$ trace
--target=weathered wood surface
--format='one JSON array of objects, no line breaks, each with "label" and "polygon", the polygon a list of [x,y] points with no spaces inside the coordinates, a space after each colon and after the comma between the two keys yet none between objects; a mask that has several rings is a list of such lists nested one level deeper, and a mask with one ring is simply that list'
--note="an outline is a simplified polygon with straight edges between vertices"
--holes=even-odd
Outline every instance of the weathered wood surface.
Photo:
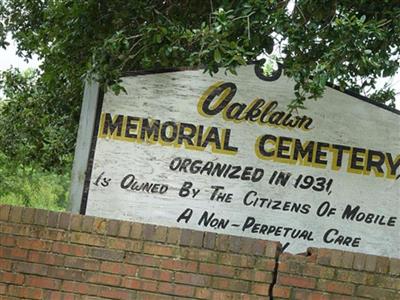
[{"label": "weathered wood surface", "polygon": [[[237,123],[224,120],[220,114],[210,117],[201,116],[197,108],[199,97],[213,84],[218,81],[233,82],[238,88],[232,102],[248,103],[258,97],[279,102],[278,110],[286,111],[286,106],[293,98],[293,82],[284,77],[272,82],[261,81],[254,73],[254,66],[239,68],[238,76],[226,75],[221,72],[211,78],[201,70],[145,75],[125,78],[123,83],[128,93],[116,96],[108,92],[104,97],[103,113],[178,122],[231,129],[230,144],[239,148],[235,155],[212,153],[209,146],[203,151],[143,142],[139,143],[98,137],[94,160],[87,209],[87,214],[169,226],[189,228],[280,241],[284,244],[289,243],[288,252],[303,252],[310,246],[332,248],[390,256],[400,257],[400,239],[398,219],[400,215],[400,181],[376,176],[372,171],[370,175],[353,174],[347,171],[348,155],[343,156],[343,167],[338,170],[331,169],[332,153],[328,153],[328,167],[320,168],[260,159],[256,156],[255,145],[258,137],[266,134],[295,138],[305,141],[314,141],[370,149],[392,154],[394,159],[400,153],[399,115],[329,88],[321,100],[307,103],[307,110],[299,111],[299,115],[307,115],[313,119],[312,128],[307,131],[295,128],[289,129],[244,122]],[[254,182],[173,171],[169,167],[172,160],[177,157],[216,162],[264,169],[262,181]],[[310,206],[309,213],[295,212],[243,204],[243,200],[250,191],[257,191],[257,196],[271,200]],[[253,217],[257,222],[268,226],[289,227],[308,232],[308,239],[286,237],[262,233],[255,226],[242,230],[248,217]],[[121,188],[121,181],[127,174],[133,174],[139,183],[148,182],[168,185],[168,191],[163,194],[140,192]],[[386,226],[342,219],[342,214],[347,205],[360,206],[360,211],[385,217]],[[334,180],[329,191],[316,192],[312,189],[294,188],[296,180],[300,175],[326,178]],[[198,222],[206,211],[218,218],[229,222],[226,228],[214,228]],[[214,185],[226,187],[224,192],[232,193],[231,203],[210,200]],[[270,184],[269,180],[275,171],[291,173],[287,186]],[[185,181],[189,181],[200,191],[196,197],[180,197],[178,193]],[[357,248],[327,242],[338,235],[352,237],[352,241],[359,239]],[[331,216],[317,216],[317,210],[324,201],[337,210]],[[193,214],[188,222],[176,220],[185,209],[191,209]],[[105,188],[99,183],[105,179],[112,179]],[[102,173],[101,179],[94,184]],[[333,230],[326,236],[329,229]]]}]

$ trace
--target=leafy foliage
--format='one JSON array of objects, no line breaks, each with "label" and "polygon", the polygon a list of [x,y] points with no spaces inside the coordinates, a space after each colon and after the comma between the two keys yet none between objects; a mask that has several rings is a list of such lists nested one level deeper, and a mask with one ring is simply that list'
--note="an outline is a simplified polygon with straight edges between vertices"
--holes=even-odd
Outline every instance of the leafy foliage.
[{"label": "leafy foliage", "polygon": [[[4,154],[21,164],[26,165],[34,163],[48,169],[54,169],[58,171],[63,171],[65,166],[70,164],[76,136],[76,121],[78,117],[79,105],[74,101],[68,101],[69,93],[68,89],[56,93],[48,89],[36,71],[28,71],[22,74],[14,69],[3,73],[3,92],[8,101],[0,102],[0,148]],[[59,96],[64,97],[65,101],[60,101]]]},{"label": "leafy foliage", "polygon": [[0,153],[0,204],[7,204],[20,205],[55,210],[65,210],[68,204],[69,172],[60,175],[50,172],[46,172],[40,169],[31,166],[17,165],[8,159],[4,154]]},{"label": "leafy foliage", "polygon": [[[202,67],[212,75],[221,68],[234,74],[236,67],[272,51],[273,46],[278,49],[278,60],[283,66],[285,74],[296,81],[295,96],[290,108],[304,107],[308,98],[316,99],[322,95],[327,82],[338,84],[342,89],[349,88],[362,92],[374,87],[379,76],[393,76],[399,67],[400,46],[400,5],[398,1],[303,0],[291,1],[295,4],[291,13],[288,9],[289,1],[267,0],[215,0],[205,1],[183,0],[64,0],[60,1],[40,0],[4,0],[0,4],[0,46],[6,46],[5,34],[9,31],[18,44],[18,54],[29,59],[35,53],[41,60],[40,70],[35,74],[26,75],[13,71],[6,72],[2,77],[7,102],[2,108],[0,144],[9,157],[17,157],[23,161],[35,161],[45,168],[61,170],[73,148],[83,87],[83,78],[94,77],[100,81],[105,89],[110,88],[116,93],[121,92],[120,79],[122,73],[127,70],[185,66]],[[384,103],[393,99],[393,90],[374,94],[375,98]]]}]

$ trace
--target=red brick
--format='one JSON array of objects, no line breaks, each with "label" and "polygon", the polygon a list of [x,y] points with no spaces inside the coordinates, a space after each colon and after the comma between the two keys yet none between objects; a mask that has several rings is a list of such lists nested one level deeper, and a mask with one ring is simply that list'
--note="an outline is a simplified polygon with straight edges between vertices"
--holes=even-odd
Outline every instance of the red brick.
[{"label": "red brick", "polygon": [[223,265],[204,263],[200,263],[199,269],[199,273],[209,274],[212,275],[216,276],[233,277],[235,273],[235,268],[227,266],[221,266]]},{"label": "red brick", "polygon": [[[136,298],[133,299],[137,300],[135,299],[153,300],[173,300],[171,299],[181,300],[183,298],[174,298],[170,296],[151,293],[147,292],[139,291],[137,292],[136,293]],[[186,297],[185,300],[187,299]]]},{"label": "red brick", "polygon": [[67,229],[69,229],[70,225],[70,221],[71,215],[70,213],[63,212],[59,214],[58,223],[58,228]]},{"label": "red brick", "polygon": [[21,222],[23,207],[13,206],[11,206],[11,209],[9,215],[9,221],[13,223],[19,223]]},{"label": "red brick", "polygon": [[190,286],[183,285],[177,284],[175,284],[174,287],[174,295],[176,295],[186,297],[193,297],[195,290],[195,288]]},{"label": "red brick", "polygon": [[106,223],[106,234],[111,236],[115,236],[117,235],[119,231],[120,221],[116,220],[108,220]]},{"label": "red brick", "polygon": [[119,286],[121,282],[121,277],[119,276],[114,275],[97,273],[90,272],[86,274],[86,278],[88,282],[105,285],[115,286]]},{"label": "red brick", "polygon": [[67,234],[65,231],[58,229],[46,228],[42,228],[39,232],[38,230],[37,238],[42,239],[50,240],[55,241],[63,241],[67,239]]},{"label": "red brick", "polygon": [[365,269],[365,270],[370,272],[374,272],[376,267],[377,261],[377,256],[373,255],[368,255],[366,260]]},{"label": "red brick", "polygon": [[98,260],[90,259],[75,257],[65,257],[65,266],[73,268],[88,270],[98,270],[100,265],[100,263]]},{"label": "red brick", "polygon": [[122,261],[124,257],[124,252],[122,251],[112,249],[98,248],[89,248],[88,255],[89,256],[98,259],[102,260],[117,261]]},{"label": "red brick", "polygon": [[197,268],[197,262],[192,261],[188,261],[172,259],[163,259],[161,262],[161,268],[179,271],[194,272],[196,272]]},{"label": "red brick", "polygon": [[[39,230],[36,226],[32,226],[19,224],[13,224],[11,233],[14,235],[19,235],[26,236],[37,237],[38,232]],[[42,229],[41,227],[40,229]]]},{"label": "red brick", "polygon": [[222,291],[218,291],[214,290],[212,294],[211,300],[218,300],[235,299],[239,299],[240,296],[232,292]]},{"label": "red brick", "polygon": [[[294,274],[303,274],[305,266],[307,266],[303,263],[301,263],[294,261],[282,261],[281,263],[280,261],[278,268],[279,272]],[[315,266],[310,264],[309,266]],[[319,266],[317,266],[317,267],[321,267]]]},{"label": "red brick", "polygon": [[166,240],[168,244],[172,244],[176,245],[179,244],[181,233],[181,229],[177,228],[168,228],[167,235],[167,240]]},{"label": "red brick", "polygon": [[17,259],[21,259],[23,260],[27,258],[28,252],[27,250],[18,248],[10,248],[0,247],[0,257],[4,258]]},{"label": "red brick", "polygon": [[367,280],[367,273],[363,272],[356,271],[342,270],[339,269],[335,272],[337,272],[336,279],[339,281],[350,282],[358,284],[365,284]]},{"label": "red brick", "polygon": [[48,210],[39,209],[35,209],[35,211],[34,224],[41,225],[46,225],[47,223],[48,214]]},{"label": "red brick", "polygon": [[295,254],[286,253],[282,253],[279,258],[279,261],[282,262],[295,262],[299,263],[304,264],[307,262],[309,257],[301,254],[293,255]]},{"label": "red brick", "polygon": [[158,283],[156,281],[142,280],[141,289],[147,291],[153,292],[157,291],[157,285]]},{"label": "red brick", "polygon": [[6,235],[1,234],[0,237],[0,245],[6,247],[10,247],[15,246],[16,242],[14,237]]},{"label": "red brick", "polygon": [[396,277],[398,278],[393,277],[383,276],[381,274],[377,274],[375,275],[374,286],[381,287],[394,290],[398,290],[400,294],[400,278]]},{"label": "red brick", "polygon": [[[256,260],[255,257],[244,255],[228,253],[223,253],[219,255],[219,263],[224,265],[228,265],[242,267],[246,267],[250,268],[254,266],[256,264]],[[265,264],[263,263],[267,261],[264,259],[257,264],[257,267],[260,267],[260,264]]]},{"label": "red brick", "polygon": [[303,290],[295,289],[292,293],[291,299],[300,300],[305,300],[303,299],[312,300],[328,300],[330,299],[328,294],[324,294],[320,292],[307,290]]},{"label": "red brick", "polygon": [[74,256],[86,256],[87,254],[87,247],[83,246],[70,244],[58,242],[54,242],[52,247],[52,251],[58,253]]},{"label": "red brick", "polygon": [[64,261],[64,256],[62,255],[53,254],[45,252],[29,251],[28,257],[28,261],[37,263],[53,265],[63,265]]},{"label": "red brick", "polygon": [[101,264],[100,270],[103,272],[118,274],[124,275],[135,276],[138,269],[138,267],[136,266],[123,263],[119,263],[103,261]]},{"label": "red brick", "polygon": [[25,282],[25,284],[29,286],[41,288],[58,290],[59,289],[61,285],[61,281],[55,279],[43,277],[33,276],[27,276]]},{"label": "red brick", "polygon": [[212,263],[216,263],[218,259],[218,252],[213,251],[204,249],[192,248],[185,247],[181,247],[177,249],[179,250],[179,256],[186,259]]},{"label": "red brick", "polygon": [[273,289],[272,290],[274,299],[275,298],[282,298],[289,299],[290,295],[291,288],[289,287],[282,286],[278,285],[274,285]]},{"label": "red brick", "polygon": [[109,248],[121,250],[125,250],[131,252],[141,252],[143,246],[143,242],[142,241],[130,240],[126,239],[116,238],[107,237],[106,240],[106,247]]},{"label": "red brick", "polygon": [[275,259],[278,255],[280,251],[281,246],[279,242],[275,242],[267,241],[267,245],[266,246],[264,255],[267,257]]},{"label": "red brick", "polygon": [[317,263],[318,251],[317,249],[310,247],[308,248],[307,249],[306,256],[306,260],[308,263],[312,263],[316,264]]},{"label": "red brick", "polygon": [[18,285],[22,285],[24,281],[24,276],[21,274],[6,272],[0,272],[0,282],[5,283],[15,284]]},{"label": "red brick", "polygon": [[250,252],[254,255],[260,256],[260,255],[264,256],[266,251],[267,243],[265,240],[255,240],[253,243],[252,248],[252,252]]},{"label": "red brick", "polygon": [[338,295],[334,294],[330,294],[329,296],[329,300],[365,300],[365,298],[361,298],[353,296]]},{"label": "red brick", "polygon": [[161,281],[172,281],[173,276],[173,272],[169,271],[152,268],[146,267],[141,267],[139,271],[139,274],[140,278],[151,279]]},{"label": "red brick", "polygon": [[250,293],[258,295],[267,296],[269,295],[269,285],[265,283],[253,283],[252,285],[251,283],[251,288]]},{"label": "red brick", "polygon": [[62,291],[77,293],[87,295],[94,295],[98,294],[98,291],[99,287],[95,285],[91,284],[77,282],[69,281],[63,281],[61,288]]},{"label": "red brick", "polygon": [[384,257],[380,256],[381,257],[377,257],[376,267],[375,272],[380,273],[384,273],[384,274],[388,273],[389,269],[389,266],[390,262],[388,257]]},{"label": "red brick", "polygon": [[47,225],[49,227],[53,227],[55,228],[56,226],[57,228],[59,215],[60,213],[52,211],[50,211],[48,216]]},{"label": "red brick", "polygon": [[248,292],[249,288],[249,282],[241,280],[235,280],[228,278],[214,277],[212,281],[212,287],[217,289],[224,290],[242,292]]},{"label": "red brick", "polygon": [[297,276],[289,275],[283,275],[279,274],[278,277],[278,282],[280,285],[291,286],[296,287],[307,288],[311,289],[315,287],[316,281],[314,278],[309,278]]},{"label": "red brick", "polygon": [[17,243],[18,247],[25,249],[30,249],[42,251],[50,251],[52,244],[51,242],[47,241],[39,240],[35,239],[19,238],[18,240],[17,238]]},{"label": "red brick", "polygon": [[267,283],[271,283],[272,281],[272,273],[265,272],[263,271],[259,271],[251,269],[240,269],[236,271],[236,275],[235,278],[250,281]]},{"label": "red brick", "polygon": [[235,278],[243,280],[252,281],[253,281],[254,277],[254,270],[250,269],[238,269],[237,271],[236,269],[236,274]]},{"label": "red brick", "polygon": [[15,262],[14,265],[14,270],[19,273],[32,274],[42,275],[46,275],[48,267],[46,265],[30,263],[20,262]]},{"label": "red brick", "polygon": [[0,295],[4,295],[5,294],[7,289],[7,285],[2,283],[0,283]]},{"label": "red brick", "polygon": [[82,226],[82,222],[83,216],[75,214],[73,214],[72,216],[71,214],[70,225],[70,230],[77,231],[81,231]]},{"label": "red brick", "polygon": [[141,299],[135,297],[136,293],[135,292],[126,290],[120,289],[113,287],[112,288],[108,287],[101,287],[98,294],[99,296],[104,297],[108,299],[122,299],[127,300],[132,299]]},{"label": "red brick", "polygon": [[398,299],[398,291],[391,291],[389,290],[376,287],[366,286],[357,286],[356,291],[356,295],[359,296],[368,298],[373,299],[387,300]]},{"label": "red brick", "polygon": [[174,292],[174,285],[172,283],[168,282],[159,282],[159,284],[158,289],[159,293],[166,294],[171,294],[171,296]]},{"label": "red brick", "polygon": [[0,233],[9,234],[14,234],[14,230],[15,226],[10,225],[12,224],[6,223],[1,223],[0,221]]},{"label": "red brick", "polygon": [[94,223],[95,217],[91,216],[84,216],[82,220],[81,231],[86,232],[92,232],[93,225]]},{"label": "red brick", "polygon": [[129,237],[130,232],[131,228],[131,223],[126,221],[122,221],[121,220],[119,229],[118,234],[119,237]]},{"label": "red brick", "polygon": [[[202,246],[204,234],[204,232],[200,231],[191,231],[191,233],[189,237],[188,244],[186,242],[186,245],[193,247],[201,248]],[[181,238],[180,242],[182,246],[182,239],[184,234],[184,230],[182,230],[181,234]]]},{"label": "red brick", "polygon": [[389,273],[392,275],[400,275],[400,259],[392,258],[390,258],[390,268]]},{"label": "red brick", "polygon": [[[334,249],[330,250],[331,262],[330,266],[338,267],[342,266],[342,261],[344,252],[339,250],[332,250]],[[348,267],[351,268],[351,266]]]},{"label": "red brick", "polygon": [[180,283],[191,285],[200,286],[209,286],[211,282],[211,277],[203,275],[197,274],[188,273],[176,272],[175,275],[175,282]]},{"label": "red brick", "polygon": [[13,296],[19,297],[20,298],[39,299],[44,299],[43,294],[43,290],[41,289],[30,287],[26,287],[16,286],[10,285],[8,289],[8,295]]},{"label": "red brick", "polygon": [[334,293],[349,295],[352,295],[354,291],[355,286],[353,284],[340,282],[331,281],[323,280],[319,280],[318,282],[317,289],[323,291]]},{"label": "red brick", "polygon": [[322,265],[330,265],[331,260],[331,256],[330,251],[329,249],[320,249],[316,250],[318,251],[316,255],[317,255],[316,259],[316,263]]},{"label": "red brick", "polygon": [[44,298],[42,299],[60,300],[82,300],[80,296],[78,295],[73,294],[69,293],[65,293],[56,291],[52,291],[46,290],[44,293]]},{"label": "red brick", "polygon": [[271,283],[272,281],[272,273],[268,273],[268,272],[254,270],[254,276],[253,280],[257,282]]},{"label": "red brick", "polygon": [[102,218],[95,217],[93,224],[92,231],[96,233],[101,234],[101,235],[106,233],[106,228],[107,220],[106,220]]},{"label": "red brick", "polygon": [[104,247],[105,245],[105,237],[103,236],[96,235],[92,234],[77,232],[71,232],[70,237],[71,242],[74,243],[88,245],[93,246]]},{"label": "red brick", "polygon": [[0,205],[0,220],[5,221],[7,221],[8,220],[11,208],[10,206],[6,205]]},{"label": "red brick", "polygon": [[333,268],[317,265],[309,263],[310,264],[305,264],[301,270],[300,268],[300,274],[307,276],[314,277],[318,278],[331,279],[334,277],[335,273],[335,269]]},{"label": "red brick", "polygon": [[143,252],[147,254],[162,256],[175,256],[173,255],[177,252],[177,248],[172,247],[164,245],[149,243],[145,243],[144,246]]},{"label": "red brick", "polygon": [[364,270],[365,266],[366,258],[367,257],[366,254],[357,253],[354,257],[353,268],[357,270]]},{"label": "red brick", "polygon": [[6,259],[0,258],[0,271],[11,271],[12,264],[12,260],[8,260]]},{"label": "red brick", "polygon": [[141,280],[137,278],[126,277],[124,278],[123,278],[121,286],[126,288],[133,289],[140,289],[142,281]]},{"label": "red brick", "polygon": [[212,292],[208,287],[200,288],[199,287],[195,289],[195,293],[194,297],[200,299],[211,299]]},{"label": "red brick", "polygon": [[134,223],[133,223],[131,227],[130,236],[131,238],[136,239],[142,239],[143,229],[144,224]]},{"label": "red brick", "polygon": [[219,235],[216,237],[216,241],[215,248],[217,250],[223,251],[227,251],[229,248],[229,236],[225,235]]},{"label": "red brick", "polygon": [[276,266],[276,263],[274,259],[268,259],[260,257],[257,257],[255,265],[256,265],[258,269],[270,271],[274,271]]},{"label": "red brick", "polygon": [[47,276],[54,278],[78,281],[85,281],[85,272],[75,269],[56,267],[49,267]]},{"label": "red brick", "polygon": [[125,259],[126,262],[137,265],[152,266],[160,266],[160,258],[148,255],[144,255],[135,253],[131,254],[127,254],[126,258]]}]

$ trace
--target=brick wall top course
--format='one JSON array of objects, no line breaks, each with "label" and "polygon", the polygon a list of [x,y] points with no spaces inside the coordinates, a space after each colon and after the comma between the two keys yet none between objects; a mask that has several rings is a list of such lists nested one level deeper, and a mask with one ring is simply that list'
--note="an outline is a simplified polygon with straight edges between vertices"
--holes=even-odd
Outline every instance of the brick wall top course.
[{"label": "brick wall top course", "polygon": [[282,253],[280,243],[275,242],[220,234],[145,224],[29,208],[0,205],[0,299],[150,299],[170,300],[199,299],[224,300],[299,299],[321,300],[380,299],[387,300],[400,299],[400,260],[391,258],[330,249],[310,248],[302,255]]},{"label": "brick wall top course", "polygon": [[280,243],[233,236],[109,219],[36,209],[2,205],[0,209],[0,299],[24,298],[29,299],[96,299],[250,299],[264,299],[270,295],[273,282],[277,258],[280,252]]},{"label": "brick wall top course", "polygon": [[[61,240],[69,243],[121,249],[131,249],[132,244],[126,240],[134,240],[166,244],[173,246],[184,246],[194,248],[214,250],[231,253],[246,254],[271,258],[276,258],[281,246],[279,242],[270,241],[199,231],[146,224],[75,214],[14,206],[0,205],[0,221],[6,232],[11,223],[17,224],[13,234],[18,235],[28,235],[34,238],[40,238],[45,234],[52,240]],[[36,225],[35,230],[29,225]],[[171,249],[171,255],[175,252]]]}]

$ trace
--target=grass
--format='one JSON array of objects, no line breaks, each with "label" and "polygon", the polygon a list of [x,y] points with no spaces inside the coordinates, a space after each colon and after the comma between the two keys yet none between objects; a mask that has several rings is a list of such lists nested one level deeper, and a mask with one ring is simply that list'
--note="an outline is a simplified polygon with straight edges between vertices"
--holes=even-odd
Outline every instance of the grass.
[{"label": "grass", "polygon": [[59,211],[66,210],[68,203],[68,193],[70,181],[70,173],[58,174],[48,171],[41,170],[32,166],[16,165],[8,160],[5,156],[0,153],[0,204],[7,204],[25,206]]}]

